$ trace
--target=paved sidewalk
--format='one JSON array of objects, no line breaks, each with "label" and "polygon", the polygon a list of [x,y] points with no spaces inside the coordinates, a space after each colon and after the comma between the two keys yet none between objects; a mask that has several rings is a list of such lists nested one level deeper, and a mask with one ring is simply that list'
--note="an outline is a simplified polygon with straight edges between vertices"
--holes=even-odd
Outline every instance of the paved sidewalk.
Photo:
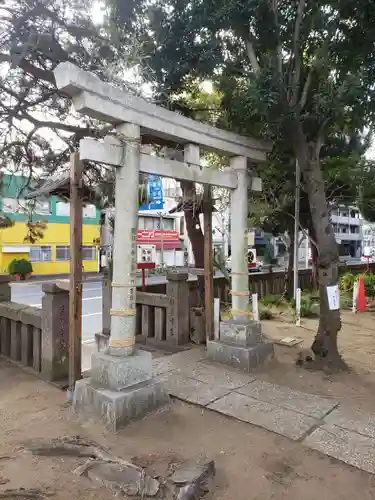
[{"label": "paved sidewalk", "polygon": [[171,395],[179,399],[263,428],[304,444],[309,447],[370,473],[375,474],[375,415],[346,407],[336,400],[306,393],[262,381],[252,375],[213,364],[206,361],[203,347],[155,359],[154,360],[154,375],[164,382]]}]

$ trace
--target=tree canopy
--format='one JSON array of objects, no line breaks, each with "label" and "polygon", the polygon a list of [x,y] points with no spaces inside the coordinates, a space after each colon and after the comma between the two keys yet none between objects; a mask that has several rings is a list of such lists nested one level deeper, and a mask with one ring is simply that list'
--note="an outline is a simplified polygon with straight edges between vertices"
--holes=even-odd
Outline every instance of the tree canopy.
[{"label": "tree canopy", "polygon": [[[352,138],[365,133],[366,127],[371,128],[374,110],[374,44],[373,9],[372,1],[330,0],[175,0],[148,2],[135,0],[124,10],[121,0],[112,0],[114,20],[126,30],[136,32],[142,41],[147,60],[147,71],[157,83],[158,98],[173,108],[170,96],[188,88],[193,78],[210,79],[222,95],[221,103],[227,126],[238,132],[270,138],[274,143],[273,159],[287,171],[281,174],[293,178],[290,171],[296,159],[301,167],[303,188],[307,197],[310,216],[318,248],[321,309],[319,330],[313,346],[314,353],[323,361],[342,365],[337,348],[337,333],[341,327],[339,311],[330,311],[325,286],[336,286],[338,277],[338,251],[330,221],[326,171],[329,156],[323,149],[333,147],[336,140],[344,138],[349,147]],[[329,169],[334,171],[334,160]]]}]

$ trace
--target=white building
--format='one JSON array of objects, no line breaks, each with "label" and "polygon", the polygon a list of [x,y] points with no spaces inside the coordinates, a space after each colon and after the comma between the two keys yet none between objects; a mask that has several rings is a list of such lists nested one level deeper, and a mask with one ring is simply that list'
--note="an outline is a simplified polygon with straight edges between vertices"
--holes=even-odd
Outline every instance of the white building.
[{"label": "white building", "polygon": [[361,257],[363,236],[362,233],[362,226],[363,220],[357,207],[340,205],[331,209],[331,221],[336,240],[339,246],[339,251],[340,257],[351,257],[357,258]]}]

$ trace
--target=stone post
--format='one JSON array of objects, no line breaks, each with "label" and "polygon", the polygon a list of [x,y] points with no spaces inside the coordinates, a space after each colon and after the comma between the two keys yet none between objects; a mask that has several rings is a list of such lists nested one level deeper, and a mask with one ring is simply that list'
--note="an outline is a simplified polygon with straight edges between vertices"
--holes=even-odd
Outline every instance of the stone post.
[{"label": "stone post", "polygon": [[9,275],[3,274],[5,275],[0,275],[0,302],[7,302],[11,301],[11,289],[10,284],[11,280]]},{"label": "stone post", "polygon": [[232,280],[232,314],[234,318],[246,318],[248,314],[249,296],[249,283],[247,253],[248,247],[247,230],[248,208],[248,188],[247,159],[244,157],[235,157],[230,160],[231,168],[236,171],[238,180],[238,185],[236,189],[231,192],[231,260],[232,268],[231,272]]},{"label": "stone post", "polygon": [[173,299],[173,305],[168,312],[167,325],[168,332],[167,337],[168,340],[172,340],[178,345],[189,343],[190,338],[189,319],[189,294],[188,273],[171,272],[167,274],[167,281],[166,294]]},{"label": "stone post", "polygon": [[42,346],[41,361],[41,375],[51,381],[68,378],[69,369],[69,291],[59,288],[56,283],[44,283],[42,289],[45,295],[42,298],[42,319],[41,323],[42,329],[42,337],[41,342]]}]

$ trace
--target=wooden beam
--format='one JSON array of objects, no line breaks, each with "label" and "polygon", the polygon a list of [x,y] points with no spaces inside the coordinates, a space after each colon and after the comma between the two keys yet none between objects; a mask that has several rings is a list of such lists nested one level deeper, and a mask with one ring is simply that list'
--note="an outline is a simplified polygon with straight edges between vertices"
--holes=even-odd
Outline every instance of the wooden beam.
[{"label": "wooden beam", "polygon": [[204,259],[205,281],[205,313],[206,335],[206,341],[214,340],[214,302],[213,279],[213,253],[212,230],[212,190],[211,186],[205,186],[204,189],[203,211],[204,221]]},{"label": "wooden beam", "polygon": [[83,211],[82,191],[83,185],[82,175],[83,171],[83,163],[80,161],[78,153],[72,153],[71,157],[70,180],[70,202],[71,206],[70,215],[70,284],[69,307],[69,387],[71,391],[74,391],[76,381],[81,378],[81,358],[82,324],[82,233]]}]

